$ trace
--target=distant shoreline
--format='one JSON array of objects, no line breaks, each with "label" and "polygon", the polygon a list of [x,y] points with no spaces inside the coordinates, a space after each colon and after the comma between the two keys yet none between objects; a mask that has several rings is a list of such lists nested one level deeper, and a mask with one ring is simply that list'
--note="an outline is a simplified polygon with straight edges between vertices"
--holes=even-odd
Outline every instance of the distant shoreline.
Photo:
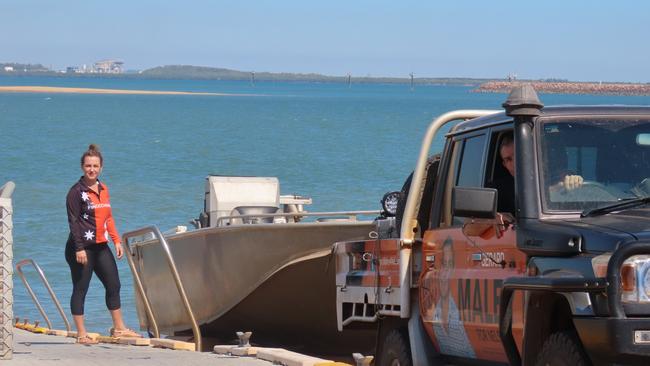
[{"label": "distant shoreline", "polygon": [[[477,93],[509,93],[514,86],[520,83],[530,83],[538,93],[561,94],[615,95],[630,96],[650,96],[650,84],[632,83],[605,83],[573,82],[525,81],[489,81],[481,84],[471,91]],[[0,93],[81,94],[140,95],[187,95],[210,96],[261,96],[261,94],[249,94],[202,92],[143,90],[119,89],[89,88],[69,87],[36,86],[0,86]]]},{"label": "distant shoreline", "polygon": [[[525,81],[533,86],[536,91],[540,93],[561,94],[578,94],[601,95],[647,96],[650,96],[650,84],[632,83],[604,83],[582,82],[553,82],[531,81]],[[493,93],[509,93],[513,86],[524,81],[490,81],[480,85],[472,92]]]},{"label": "distant shoreline", "polygon": [[252,96],[252,94],[234,94],[224,93],[202,92],[165,91],[141,90],[115,89],[86,88],[66,87],[32,86],[0,86],[0,93],[57,93],[80,94],[108,94],[131,95],[198,95],[221,96]]}]

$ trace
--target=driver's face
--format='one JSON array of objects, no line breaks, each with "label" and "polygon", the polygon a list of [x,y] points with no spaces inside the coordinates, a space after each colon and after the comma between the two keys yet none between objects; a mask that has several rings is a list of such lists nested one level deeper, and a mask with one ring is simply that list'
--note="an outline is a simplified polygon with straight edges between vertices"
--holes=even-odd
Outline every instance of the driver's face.
[{"label": "driver's face", "polygon": [[515,168],[514,144],[509,144],[507,145],[503,145],[500,149],[500,153],[503,165],[514,178],[515,172]]}]

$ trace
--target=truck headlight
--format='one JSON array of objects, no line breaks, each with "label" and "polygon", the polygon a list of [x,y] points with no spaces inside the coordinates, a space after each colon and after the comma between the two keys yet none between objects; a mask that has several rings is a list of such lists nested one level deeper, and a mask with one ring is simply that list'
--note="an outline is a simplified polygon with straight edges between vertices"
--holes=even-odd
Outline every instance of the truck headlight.
[{"label": "truck headlight", "polygon": [[650,268],[646,268],[643,278],[643,286],[646,297],[650,298]]},{"label": "truck headlight", "polygon": [[623,302],[634,303],[650,303],[650,255],[637,255],[629,258],[624,262],[621,268],[621,278],[622,300]]}]

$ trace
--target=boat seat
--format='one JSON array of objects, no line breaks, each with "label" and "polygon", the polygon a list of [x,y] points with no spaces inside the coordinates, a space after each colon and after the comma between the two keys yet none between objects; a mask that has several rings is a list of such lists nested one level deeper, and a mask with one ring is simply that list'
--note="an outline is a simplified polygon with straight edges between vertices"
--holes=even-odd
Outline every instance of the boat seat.
[{"label": "boat seat", "polygon": [[[265,214],[272,214],[278,212],[279,208],[274,206],[238,206],[231,211],[230,216],[237,216]],[[273,223],[273,217],[248,217],[246,218],[234,218],[230,219],[230,225],[241,224]]]}]

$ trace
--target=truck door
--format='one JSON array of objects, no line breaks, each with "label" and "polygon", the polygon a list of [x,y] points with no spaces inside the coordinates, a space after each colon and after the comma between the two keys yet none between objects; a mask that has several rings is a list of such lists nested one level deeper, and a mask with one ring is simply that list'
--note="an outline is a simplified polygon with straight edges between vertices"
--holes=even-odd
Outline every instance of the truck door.
[{"label": "truck door", "polygon": [[[498,154],[498,143],[504,131],[482,130],[471,134],[455,136],[446,147],[445,164],[439,176],[441,184],[433,207],[439,209],[439,215],[432,215],[431,229],[425,233],[423,243],[423,271],[420,281],[420,301],[423,321],[438,350],[443,354],[466,358],[477,358],[502,362],[507,361],[498,333],[498,314],[500,295],[503,279],[515,275],[522,275],[525,267],[525,257],[516,248],[516,238],[512,224],[499,233],[487,230],[482,236],[467,237],[463,232],[464,220],[452,215],[451,194],[453,186],[468,187],[484,187],[494,176],[494,169],[503,168]],[[521,316],[514,319],[513,330],[521,330]]]}]

